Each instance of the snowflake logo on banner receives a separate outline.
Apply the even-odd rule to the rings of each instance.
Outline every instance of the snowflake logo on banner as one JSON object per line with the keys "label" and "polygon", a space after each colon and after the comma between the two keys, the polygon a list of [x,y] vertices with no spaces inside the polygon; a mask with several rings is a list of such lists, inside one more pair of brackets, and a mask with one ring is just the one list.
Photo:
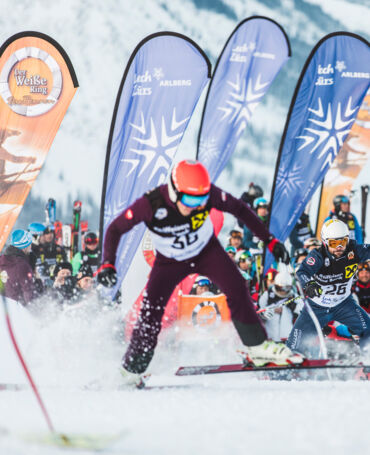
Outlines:
{"label": "snowflake logo on banner", "polygon": [[223,115],[221,121],[228,119],[228,123],[234,122],[234,126],[238,126],[237,135],[240,135],[242,131],[246,128],[247,124],[256,108],[264,95],[270,82],[261,83],[261,75],[259,74],[254,84],[251,78],[248,81],[248,86],[244,79],[241,83],[239,73],[235,82],[227,81],[227,83],[231,86],[233,90],[229,92],[230,97],[226,102],[226,106],[217,108],[223,112]]}
{"label": "snowflake logo on banner", "polygon": [[354,113],[358,110],[358,106],[352,107],[352,97],[350,97],[345,108],[343,114],[340,101],[334,109],[332,105],[330,102],[324,110],[321,98],[318,99],[318,109],[308,109],[314,116],[308,120],[313,124],[311,128],[304,129],[308,134],[296,137],[304,141],[297,151],[299,151],[309,146],[309,154],[318,153],[317,159],[323,161],[321,168],[322,171],[327,165],[331,165],[337,154],[343,144],[345,138],[349,132],[352,124],[355,119]]}
{"label": "snowflake logo on banner", "polygon": [[114,201],[108,205],[106,205],[104,212],[104,227],[106,227],[109,222],[113,219],[126,208],[127,204],[127,200],[123,200],[119,199],[119,202]]}
{"label": "snowflake logo on banner", "polygon": [[139,124],[130,123],[130,126],[140,134],[132,138],[132,141],[136,143],[138,147],[130,146],[129,151],[132,157],[121,159],[132,166],[125,177],[129,176],[139,167],[138,178],[142,178],[149,184],[157,173],[161,173],[159,179],[155,181],[154,185],[160,184],[164,182],[183,134],[184,130],[183,124],[188,121],[189,117],[179,121],[176,118],[176,110],[174,107],[170,125],[166,125],[165,119],[162,115],[161,121],[161,125],[156,127],[151,116],[147,125],[145,121],[143,113],[141,111]]}
{"label": "snowflake logo on banner", "polygon": [[164,78],[164,73],[162,68],[160,67],[158,68],[154,68],[153,71],[153,76],[156,80],[160,80]]}
{"label": "snowflake logo on banner", "polygon": [[346,66],[344,61],[336,61],[335,69],[340,72],[341,72],[346,69]]}
{"label": "snowflake logo on banner", "polygon": [[201,155],[202,162],[207,166],[211,164],[214,160],[218,158],[218,144],[216,139],[212,138],[207,138],[205,139],[201,139],[199,145],[199,151],[198,156],[200,157]]}
{"label": "snowflake logo on banner", "polygon": [[297,193],[299,189],[305,182],[303,178],[302,167],[295,162],[293,169],[285,166],[281,166],[278,171],[276,182],[276,192],[278,191],[284,196],[289,196]]}

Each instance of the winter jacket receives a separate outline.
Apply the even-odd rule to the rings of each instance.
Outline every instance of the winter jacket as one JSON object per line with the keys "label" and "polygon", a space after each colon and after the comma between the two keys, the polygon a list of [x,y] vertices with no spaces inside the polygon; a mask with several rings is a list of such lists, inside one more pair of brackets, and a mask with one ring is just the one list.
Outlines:
{"label": "winter jacket", "polygon": [[4,287],[4,294],[5,296],[17,301],[23,305],[27,305],[37,295],[34,282],[32,268],[30,264],[28,256],[22,250],[10,245],[6,248],[5,253],[0,256],[0,278]]}

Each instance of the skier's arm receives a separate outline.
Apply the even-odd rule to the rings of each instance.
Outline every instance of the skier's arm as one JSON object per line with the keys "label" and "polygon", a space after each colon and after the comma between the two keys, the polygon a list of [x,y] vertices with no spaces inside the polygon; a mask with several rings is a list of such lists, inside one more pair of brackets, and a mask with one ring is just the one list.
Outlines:
{"label": "skier's arm", "polygon": [[[315,249],[310,252],[310,253],[304,260],[301,264],[296,274],[301,284],[304,291],[309,297],[314,296],[320,293],[319,288],[321,287],[314,281],[314,275],[319,271],[323,264],[323,259],[322,255],[319,250]],[[307,291],[308,288],[312,288]]]}
{"label": "skier's arm", "polygon": [[149,201],[147,197],[143,196],[135,201],[133,204],[126,209],[116,218],[111,222],[106,232],[104,239],[104,248],[103,263],[108,264],[115,264],[116,258],[116,253],[121,236],[130,230],[136,225],[143,221],[148,221],[151,219],[152,209]]}
{"label": "skier's arm", "polygon": [[274,255],[275,259],[280,260],[285,263],[289,263],[289,256],[283,244],[278,241],[269,231],[247,204],[222,190],[214,185],[211,185],[210,198],[211,206],[221,211],[227,212],[233,215],[244,224],[258,237],[265,242],[269,251]]}

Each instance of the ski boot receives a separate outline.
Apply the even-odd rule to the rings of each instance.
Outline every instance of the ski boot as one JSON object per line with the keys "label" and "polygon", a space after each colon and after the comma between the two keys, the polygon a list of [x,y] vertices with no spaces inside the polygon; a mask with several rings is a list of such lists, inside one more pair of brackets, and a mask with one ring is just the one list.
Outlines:
{"label": "ski boot", "polygon": [[255,346],[247,346],[247,352],[245,352],[244,361],[245,365],[252,365],[258,367],[268,364],[272,364],[280,366],[289,365],[300,365],[304,360],[304,356],[298,353],[293,352],[283,343],[278,343],[270,340],[266,340],[262,343]]}
{"label": "ski boot", "polygon": [[122,387],[127,388],[135,388],[141,389],[145,387],[145,384],[143,376],[137,373],[134,373],[129,371],[122,366],[121,365],[120,372],[123,379],[123,383],[121,385]]}

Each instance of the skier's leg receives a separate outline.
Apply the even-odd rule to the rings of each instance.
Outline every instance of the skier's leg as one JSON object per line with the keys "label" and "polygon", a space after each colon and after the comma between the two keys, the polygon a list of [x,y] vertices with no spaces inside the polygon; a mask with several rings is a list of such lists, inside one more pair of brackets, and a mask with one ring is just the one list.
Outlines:
{"label": "skier's leg", "polygon": [[[310,354],[315,357],[319,350],[319,346],[316,342],[317,332],[315,325],[306,307],[304,307],[300,313],[291,331],[286,344],[291,349],[302,353],[306,355]],[[310,302],[311,307],[319,322],[321,327],[325,326],[329,321],[333,319],[332,314],[326,308],[322,308],[316,305],[315,306]]]}
{"label": "skier's leg", "polygon": [[123,367],[127,370],[134,373],[144,373],[153,356],[161,326],[162,317],[167,303],[174,289],[178,283],[190,273],[192,273],[190,266],[187,262],[165,261],[160,261],[157,259],[154,263],[144,294],[140,315],[132,334],[128,348],[123,358]]}
{"label": "skier's leg", "polygon": [[236,329],[243,343],[247,346],[253,346],[261,344],[267,337],[265,330],[259,317],[256,312],[255,307],[248,290],[246,282],[233,261],[224,250],[216,238],[210,242],[210,243],[199,256],[196,263],[196,271],[209,277],[222,291],[226,296],[232,319]]}
{"label": "skier's leg", "polygon": [[360,336],[360,347],[363,348],[370,346],[370,318],[366,311],[357,304],[351,294],[348,298],[336,307],[334,309],[334,318],[336,321],[347,325],[351,333]]}

